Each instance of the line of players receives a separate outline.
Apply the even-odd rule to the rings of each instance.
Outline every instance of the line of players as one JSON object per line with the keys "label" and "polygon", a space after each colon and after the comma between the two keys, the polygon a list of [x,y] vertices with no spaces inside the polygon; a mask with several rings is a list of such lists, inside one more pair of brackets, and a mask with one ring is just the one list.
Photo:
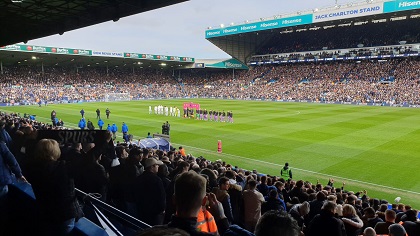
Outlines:
{"label": "line of players", "polygon": [[[175,107],[170,107],[159,105],[158,106],[154,106],[154,114],[159,115],[172,116],[177,117],[181,117],[181,114],[180,109],[174,106]],[[152,114],[152,106],[149,106],[149,114]]]}
{"label": "line of players", "polygon": [[185,109],[184,110],[184,118],[194,118],[198,120],[212,121],[219,122],[224,122],[233,123],[233,113],[234,112],[230,111],[225,112],[224,110],[222,111],[215,111],[211,110],[207,111],[206,109],[202,110],[203,109],[196,109],[194,114],[194,109],[187,108]]}

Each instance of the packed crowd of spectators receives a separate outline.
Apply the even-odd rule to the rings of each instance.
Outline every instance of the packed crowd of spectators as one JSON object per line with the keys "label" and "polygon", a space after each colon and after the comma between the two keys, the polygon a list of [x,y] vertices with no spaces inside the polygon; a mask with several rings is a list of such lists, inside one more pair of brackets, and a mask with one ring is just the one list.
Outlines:
{"label": "packed crowd of spectators", "polygon": [[337,26],[329,28],[320,27],[315,30],[315,27],[308,26],[305,31],[289,33],[280,33],[273,37],[254,54],[259,55],[310,51],[321,50],[324,48],[332,49],[355,48],[361,44],[365,47],[383,46],[394,45],[398,45],[401,40],[407,43],[416,43],[420,42],[420,36],[418,31],[419,23],[417,18],[412,19],[393,21],[389,21],[386,23],[372,23],[366,22],[360,25],[346,26],[341,27]]}
{"label": "packed crowd of spectators", "polygon": [[[38,130],[55,129],[54,127],[12,114],[2,113],[0,124],[0,144],[4,144],[3,152],[7,152],[15,157],[21,168],[14,167],[13,172],[17,177],[32,184],[41,212],[41,217],[45,217],[45,229],[52,235],[69,230],[78,218],[78,206],[74,192],[75,187],[87,193],[98,193],[98,198],[154,227],[139,234],[142,235],[158,235],[160,234],[147,234],[153,231],[162,233],[176,229],[179,235],[255,235],[259,236],[284,235],[367,235],[386,234],[398,236],[406,233],[410,236],[419,235],[420,223],[417,218],[417,210],[401,203],[394,203],[390,209],[387,200],[370,197],[366,191],[354,192],[346,188],[345,183],[335,183],[333,178],[325,184],[292,179],[291,171],[281,171],[279,176],[266,175],[255,170],[246,170],[220,160],[212,161],[189,154],[181,147],[167,152],[153,149],[143,149],[131,144],[112,144],[111,134],[106,134],[106,138],[100,142],[90,143],[59,144],[53,139],[36,139]],[[283,169],[290,168],[287,163]],[[1,164],[0,168],[9,168]]]}
{"label": "packed crowd of spectators", "polygon": [[289,62],[295,60],[320,60],[324,59],[328,60],[339,60],[357,57],[381,57],[383,58],[395,56],[400,56],[408,54],[418,53],[418,44],[414,44],[410,45],[396,45],[376,47],[368,47],[356,48],[333,50],[321,50],[290,53],[281,53],[261,55],[255,55],[251,57],[250,63],[262,64],[269,62],[273,63],[277,61],[278,62]]}
{"label": "packed crowd of spectators", "polygon": [[174,76],[171,71],[157,70],[141,70],[137,71],[117,69],[107,71],[100,68],[83,69],[77,73],[71,69],[46,68],[42,74],[37,67],[27,67],[5,68],[4,74],[0,76],[2,83],[0,87],[0,101],[12,105],[18,103],[22,104],[53,103],[94,100],[103,101],[108,93],[129,93],[132,99],[177,98],[205,98],[283,100],[309,100],[315,102],[333,102],[372,103],[397,106],[415,106],[420,105],[420,97],[418,93],[420,84],[420,60],[416,58],[406,59],[372,60],[329,62],[291,63],[276,65],[266,65],[252,67],[249,71],[237,71],[233,74],[230,70],[215,71],[194,69],[181,71],[178,75]]}

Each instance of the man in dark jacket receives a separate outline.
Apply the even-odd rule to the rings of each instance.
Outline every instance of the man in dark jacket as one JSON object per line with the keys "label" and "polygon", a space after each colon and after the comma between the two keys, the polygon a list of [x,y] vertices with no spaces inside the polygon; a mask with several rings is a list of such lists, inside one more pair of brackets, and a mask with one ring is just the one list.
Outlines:
{"label": "man in dark jacket", "polygon": [[88,129],[90,130],[94,130],[95,128],[92,122],[88,119],[87,126]]}
{"label": "man in dark jacket", "polygon": [[165,207],[166,207],[166,193],[163,184],[162,180],[157,175],[159,166],[164,164],[160,161],[154,158],[147,158],[144,163],[145,163],[145,171],[141,175],[137,177],[135,185],[135,194],[137,206],[137,210],[139,219],[150,225],[158,225],[163,223]]}
{"label": "man in dark jacket", "polygon": [[309,225],[307,231],[304,235],[311,236],[317,236],[321,235],[326,236],[345,236],[346,234],[344,224],[341,220],[334,217],[335,211],[337,206],[335,202],[330,201],[326,201],[323,206],[320,214],[316,215]]}
{"label": "man in dark jacket", "polygon": [[213,188],[213,192],[216,196],[217,200],[221,202],[224,210],[224,213],[228,219],[231,224],[234,220],[233,217],[231,204],[230,200],[230,196],[228,192],[230,185],[229,179],[226,177],[221,177],[218,182],[218,187]]}

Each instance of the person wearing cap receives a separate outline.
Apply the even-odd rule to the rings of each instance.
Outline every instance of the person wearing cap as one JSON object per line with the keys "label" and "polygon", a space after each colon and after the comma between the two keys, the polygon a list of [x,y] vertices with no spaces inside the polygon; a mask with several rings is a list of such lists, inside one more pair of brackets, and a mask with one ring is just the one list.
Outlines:
{"label": "person wearing cap", "polygon": [[171,173],[174,169],[172,163],[168,157],[167,156],[163,156],[161,160],[167,167],[169,173]]}
{"label": "person wearing cap", "polygon": [[159,169],[159,166],[164,164],[163,162],[151,157],[144,160],[144,165],[145,171],[141,175],[136,178],[135,185],[135,195],[137,207],[137,211],[139,219],[144,222],[151,225],[158,225],[163,223],[164,216],[164,212],[166,207],[166,194],[165,189],[163,183],[161,179],[157,174]]}
{"label": "person wearing cap", "polygon": [[407,236],[406,230],[405,230],[403,226],[397,223],[395,224],[390,225],[388,229],[389,229],[389,236]]}
{"label": "person wearing cap", "polygon": [[290,179],[292,179],[292,172],[290,168],[289,167],[289,163],[286,162],[283,168],[281,169],[280,173],[282,178],[286,180],[286,181]]}

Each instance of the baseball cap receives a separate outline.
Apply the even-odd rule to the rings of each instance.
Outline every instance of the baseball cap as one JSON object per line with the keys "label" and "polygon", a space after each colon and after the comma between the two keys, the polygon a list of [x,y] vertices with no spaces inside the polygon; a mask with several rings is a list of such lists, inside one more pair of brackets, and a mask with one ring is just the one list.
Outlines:
{"label": "baseball cap", "polygon": [[155,159],[156,158],[147,158],[145,161],[145,168],[149,168],[148,167],[158,164],[156,165],[163,165],[163,162]]}
{"label": "baseball cap", "polygon": [[171,162],[168,157],[164,156],[164,158],[163,156],[161,161],[164,163],[171,164]]}

